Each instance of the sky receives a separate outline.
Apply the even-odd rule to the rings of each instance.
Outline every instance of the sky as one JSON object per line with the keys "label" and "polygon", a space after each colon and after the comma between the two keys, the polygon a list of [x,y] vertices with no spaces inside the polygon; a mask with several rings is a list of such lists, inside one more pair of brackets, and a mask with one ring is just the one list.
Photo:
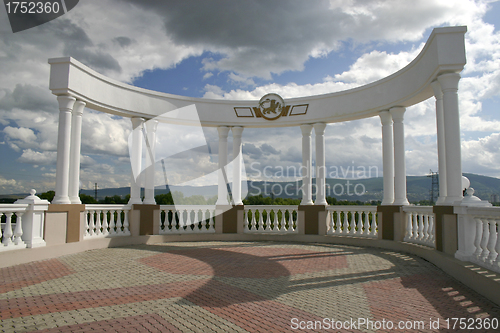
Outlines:
{"label": "sky", "polygon": [[[143,88],[185,96],[221,99],[259,99],[268,92],[279,93],[284,99],[339,91],[363,85],[385,77],[404,67],[418,55],[434,27],[467,25],[469,31],[465,34],[467,61],[459,87],[463,171],[500,178],[500,2],[485,0],[414,0],[410,2],[393,0],[267,1],[219,1],[84,0],[65,15],[32,29],[12,34],[4,6],[0,11],[0,194],[27,193],[32,187],[39,193],[55,188],[58,111],[57,99],[48,88],[50,58],[70,56],[108,77]],[[130,186],[131,172],[127,142],[131,129],[130,119],[97,112],[86,108],[83,116],[81,174],[81,188],[91,190],[96,182],[100,188]],[[283,168],[292,166],[299,168],[302,160],[300,128],[245,129],[243,133],[243,153],[248,180],[293,180],[295,175],[279,173]],[[381,125],[378,116],[367,119],[328,125],[325,132],[327,170],[364,169],[379,170],[368,176],[382,176]],[[407,175],[424,175],[437,170],[436,124],[434,98],[407,109],[405,116],[405,140]],[[176,157],[180,175],[169,175],[169,179],[182,178],[182,173],[205,174],[217,167],[217,131],[212,127],[203,131],[213,148],[208,158]],[[366,176],[351,173],[351,177]]]}

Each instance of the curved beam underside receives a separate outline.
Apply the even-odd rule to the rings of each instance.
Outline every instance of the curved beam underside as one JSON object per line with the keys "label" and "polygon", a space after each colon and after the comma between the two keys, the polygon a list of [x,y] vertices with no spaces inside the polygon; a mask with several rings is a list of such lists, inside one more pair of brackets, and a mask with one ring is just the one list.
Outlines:
{"label": "curved beam underside", "polygon": [[461,72],[466,62],[464,37],[467,27],[449,27],[434,29],[420,54],[408,65],[394,74],[375,82],[349,90],[321,95],[289,99],[285,100],[286,105],[307,105],[307,114],[282,117],[274,121],[253,117],[237,117],[234,107],[251,108],[258,106],[258,101],[224,100],[216,100],[201,98],[193,98],[162,93],[131,86],[103,76],[74,59],[69,57],[48,59],[51,66],[50,89],[54,95],[70,95],[85,102],[88,108],[125,117],[136,117],[153,118],[171,111],[194,104],[198,112],[199,120],[193,121],[192,117],[183,117],[182,112],[176,113],[175,117],[164,118],[164,121],[187,125],[220,126],[267,127],[296,126],[307,123],[329,123],[353,120],[375,116],[381,111],[398,106],[408,107],[419,103],[433,96],[431,84],[442,73]]}

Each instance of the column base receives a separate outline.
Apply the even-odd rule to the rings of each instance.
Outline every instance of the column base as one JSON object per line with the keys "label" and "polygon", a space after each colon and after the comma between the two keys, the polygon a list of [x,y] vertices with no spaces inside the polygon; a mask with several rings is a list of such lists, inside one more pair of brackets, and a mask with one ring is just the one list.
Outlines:
{"label": "column base", "polygon": [[68,196],[62,197],[64,196],[58,196],[60,197],[55,197],[51,203],[54,204],[71,204],[71,202]]}
{"label": "column base", "polygon": [[130,198],[128,203],[126,204],[131,205],[136,204],[140,204],[144,203],[142,201],[142,199],[138,198]]}
{"label": "column base", "polygon": [[444,204],[445,205],[451,206],[456,205],[460,205],[460,204],[463,199],[463,197],[462,196],[452,197],[448,196]]}
{"label": "column base", "polygon": [[445,205],[446,203],[446,197],[438,197],[438,200],[436,201],[436,205]]}
{"label": "column base", "polygon": [[409,205],[409,203],[407,199],[406,198],[404,199],[396,199],[393,203],[393,205],[402,206]]}
{"label": "column base", "polygon": [[69,199],[72,205],[73,204],[80,204],[82,203],[79,196],[73,196],[75,197],[70,197]]}

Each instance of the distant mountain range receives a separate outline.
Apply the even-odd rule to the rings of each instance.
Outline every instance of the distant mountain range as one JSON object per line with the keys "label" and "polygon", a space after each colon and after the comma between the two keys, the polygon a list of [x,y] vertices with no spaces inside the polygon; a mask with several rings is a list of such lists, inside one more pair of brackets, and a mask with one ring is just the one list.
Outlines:
{"label": "distant mountain range", "polygon": [[[361,201],[382,200],[383,196],[383,179],[380,177],[376,178],[360,179],[327,179],[327,196],[331,196],[340,200]],[[287,198],[300,198],[301,196],[299,189],[302,184],[302,181],[292,182],[248,181],[248,195],[256,195],[271,196]],[[497,202],[500,195],[500,179],[492,177],[466,173],[464,174],[470,181],[472,186],[475,190],[474,194],[483,200],[492,201],[492,194],[497,196]],[[432,181],[430,177],[426,176],[407,176],[407,193],[409,202],[416,202],[430,199],[430,192]],[[167,186],[156,187],[155,191],[155,195],[178,191],[182,192],[185,197],[196,195],[201,195],[207,198],[217,195],[217,185],[199,187],[191,186],[178,187],[174,186],[169,187]],[[107,196],[111,197],[115,195],[124,196],[130,193],[130,187],[123,187],[119,188],[98,189],[97,197],[101,199]],[[0,198],[23,198],[29,194],[14,194],[12,195],[0,195]],[[84,194],[94,196],[94,190],[80,190]]]}
{"label": "distant mountain range", "polygon": [[[383,196],[383,179],[380,177],[377,178],[357,179],[327,179],[327,196],[331,196],[341,200],[361,201],[382,200]],[[271,191],[275,197],[292,198],[300,198],[301,196],[299,189],[302,184],[301,181],[292,182],[250,181],[247,182],[249,195],[256,195],[271,196]],[[475,190],[475,195],[484,200],[491,200],[491,195],[496,195],[500,196],[500,179],[491,177],[466,173],[464,174],[470,181],[472,186]],[[431,177],[425,176],[407,176],[407,193],[409,202],[416,202],[430,199],[430,192],[432,181]],[[179,187],[175,186],[170,187],[166,186],[156,187],[155,192],[157,194],[167,193],[170,191],[179,191],[183,193],[185,197],[196,195],[201,195],[208,198],[217,195],[217,185],[211,185],[202,187],[190,186]],[[98,189],[98,197],[102,198],[115,195],[124,196],[130,193],[130,187],[119,188]],[[81,193],[94,196],[94,190],[82,190]]]}

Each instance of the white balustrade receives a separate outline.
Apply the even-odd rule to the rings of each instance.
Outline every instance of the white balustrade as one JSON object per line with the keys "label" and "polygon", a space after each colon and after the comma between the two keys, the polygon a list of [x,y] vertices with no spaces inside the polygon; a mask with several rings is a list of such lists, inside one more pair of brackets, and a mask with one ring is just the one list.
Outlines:
{"label": "white balustrade", "polygon": [[1,221],[0,226],[0,237],[1,241],[0,248],[0,252],[4,251],[20,249],[28,247],[22,238],[23,234],[22,217],[28,208],[28,204],[0,204],[0,217]]}
{"label": "white balustrade", "polygon": [[403,206],[403,210],[406,214],[406,231],[404,241],[407,242],[423,245],[435,248],[435,217],[432,206]]}
{"label": "white balustrade", "polygon": [[129,223],[129,212],[132,207],[125,205],[114,205],[100,204],[98,205],[86,205],[84,213],[85,219],[85,228],[84,239],[123,236],[130,236]]}
{"label": "white balustrade", "polygon": [[500,223],[500,207],[491,207],[471,208],[462,208],[459,214],[459,226],[458,230],[459,246],[457,253],[455,257],[461,260],[466,260],[500,273],[500,239],[499,235]]}
{"label": "white balustrade", "polygon": [[175,234],[198,233],[215,233],[215,206],[211,205],[160,205],[160,234]]}
{"label": "white balustrade", "polygon": [[245,233],[274,233],[278,234],[291,233],[297,233],[298,206],[264,205],[249,205],[244,207],[244,227],[243,229]]}
{"label": "white balustrade", "polygon": [[377,206],[367,206],[333,205],[327,207],[329,214],[327,229],[327,235],[334,235],[351,236],[362,237],[377,237],[378,233],[377,214]]}

